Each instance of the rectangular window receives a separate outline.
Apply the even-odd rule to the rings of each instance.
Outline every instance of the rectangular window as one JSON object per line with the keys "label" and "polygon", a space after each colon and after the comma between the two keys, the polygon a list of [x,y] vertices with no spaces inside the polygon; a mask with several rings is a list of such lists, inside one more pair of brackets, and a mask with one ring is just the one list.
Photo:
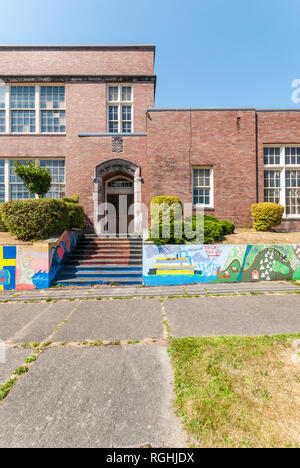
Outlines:
{"label": "rectangular window", "polygon": [[0,133],[5,133],[6,129],[6,119],[5,102],[5,98],[6,90],[5,86],[1,85],[3,86],[0,85]]}
{"label": "rectangular window", "polygon": [[6,115],[5,110],[0,110],[0,133],[5,133],[6,129]]}
{"label": "rectangular window", "polygon": [[46,86],[38,85],[26,85],[22,86],[12,85],[0,86],[0,134],[8,132],[21,134],[36,133],[65,133],[66,127],[65,86]]}
{"label": "rectangular window", "polygon": [[279,204],[280,202],[280,171],[272,170],[267,170],[264,174],[264,192],[265,202],[270,202]]}
{"label": "rectangular window", "polygon": [[49,191],[46,197],[49,198],[55,198],[57,199],[65,197],[65,160],[40,160],[40,166],[48,168],[50,172],[52,179],[52,183]]}
{"label": "rectangular window", "polygon": [[[300,217],[300,147],[288,146],[281,146],[279,147],[268,147],[264,148],[264,162],[265,166],[264,177],[264,201],[278,203],[285,207],[285,217]],[[273,169],[268,169],[268,166],[277,166]]]}
{"label": "rectangular window", "polygon": [[4,160],[0,160],[0,203],[6,202],[5,201],[5,162]]}
{"label": "rectangular window", "polygon": [[30,110],[35,108],[35,86],[11,86],[10,93],[11,124],[11,133],[34,133],[36,129],[35,124],[36,123],[35,116],[36,118],[35,110]]}
{"label": "rectangular window", "polygon": [[119,131],[119,107],[117,106],[109,106],[109,132],[112,133],[118,133]]}
{"label": "rectangular window", "polygon": [[213,168],[193,168],[193,205],[201,205],[209,207],[213,206]]}
{"label": "rectangular window", "polygon": [[65,133],[66,128],[65,113],[65,86],[41,86],[40,91],[40,98],[41,120],[41,133]]}
{"label": "rectangular window", "polygon": [[268,147],[264,148],[264,164],[267,165],[279,165],[280,163],[280,148],[278,147]]}
{"label": "rectangular window", "polygon": [[293,215],[300,215],[300,169],[298,170],[286,170],[285,174],[286,186],[286,216]]}
{"label": "rectangular window", "polygon": [[[36,197],[26,189],[22,180],[15,175],[14,164],[15,160],[3,159],[0,162],[0,203],[11,200],[26,199],[31,199]],[[63,198],[65,195],[65,160],[49,160],[38,160],[40,166],[49,168],[50,174],[52,178],[52,183],[49,191],[46,196],[49,198]],[[22,160],[22,164],[27,164],[29,160]],[[7,165],[7,173],[5,169]]]}
{"label": "rectangular window", "polygon": [[[23,182],[20,178],[16,176],[14,168],[14,160],[10,160],[9,164],[9,173],[10,171],[9,179],[10,191],[9,189],[10,195],[10,200],[26,199],[35,198],[35,196],[34,195],[29,193],[28,189],[26,189]],[[25,165],[27,164],[28,160],[22,160],[21,163]]]}
{"label": "rectangular window", "polygon": [[133,133],[133,90],[132,86],[126,85],[109,85],[107,89],[107,100],[108,108],[107,106],[108,122],[108,133]]}

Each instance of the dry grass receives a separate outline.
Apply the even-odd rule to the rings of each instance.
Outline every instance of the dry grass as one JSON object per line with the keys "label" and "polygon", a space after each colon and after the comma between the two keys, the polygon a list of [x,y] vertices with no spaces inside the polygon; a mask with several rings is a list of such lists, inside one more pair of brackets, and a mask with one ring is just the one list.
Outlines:
{"label": "dry grass", "polygon": [[226,240],[221,243],[226,244],[300,244],[300,232],[276,233],[278,232],[257,232],[253,229],[236,229],[235,234],[226,236]]}
{"label": "dry grass", "polygon": [[300,364],[296,365],[292,360],[293,351],[291,344],[294,339],[299,339],[300,335],[248,338],[244,337],[192,338],[172,339],[170,350],[175,371],[176,405],[190,436],[197,442],[196,446],[209,447],[300,447]]}

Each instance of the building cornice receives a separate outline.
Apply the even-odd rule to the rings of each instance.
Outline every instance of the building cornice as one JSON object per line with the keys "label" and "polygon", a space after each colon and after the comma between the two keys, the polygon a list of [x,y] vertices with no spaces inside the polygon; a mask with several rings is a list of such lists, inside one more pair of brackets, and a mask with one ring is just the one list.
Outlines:
{"label": "building cornice", "polygon": [[0,75],[0,80],[1,80],[7,83],[58,83],[62,82],[71,83],[87,82],[102,83],[128,83],[126,82],[135,83],[156,83],[156,75]]}

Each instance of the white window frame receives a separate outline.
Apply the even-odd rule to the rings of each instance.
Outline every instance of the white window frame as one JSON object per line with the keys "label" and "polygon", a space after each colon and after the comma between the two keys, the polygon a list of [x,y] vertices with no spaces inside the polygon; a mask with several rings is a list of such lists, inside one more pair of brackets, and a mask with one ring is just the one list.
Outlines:
{"label": "white window frame", "polygon": [[[193,206],[194,208],[201,207],[207,209],[214,209],[214,167],[212,166],[193,166],[192,169],[192,194]],[[194,170],[198,170],[196,169],[209,170],[210,170],[210,188],[209,186],[210,194],[210,203],[208,204],[194,204],[194,189],[198,188],[194,186]]]}
{"label": "white window frame", "polygon": [[[106,93],[107,113],[107,132],[112,135],[116,135],[121,133],[128,134],[134,133],[134,87],[132,83],[123,83],[121,84],[111,83],[107,85]],[[114,106],[118,107],[118,132],[110,132],[109,127],[110,120],[109,119],[109,106]],[[131,107],[131,132],[123,133],[122,122],[123,124],[122,115],[122,107],[129,106]],[[118,87],[118,101],[109,101],[109,87]],[[122,101],[122,87],[131,87],[131,101]],[[129,122],[128,120],[123,122]]]}
{"label": "white window frame", "polygon": [[[65,162],[64,178],[64,182],[51,182],[54,184],[60,184],[65,186],[66,188],[66,160],[63,158],[50,158],[52,157],[46,158],[48,157],[36,159],[37,158],[4,158],[0,157],[0,159],[5,161],[5,171],[4,169],[5,177],[4,183],[5,187],[5,202],[11,201],[10,192],[11,192],[10,188],[11,184],[14,184],[15,182],[10,183],[10,161],[25,160],[36,162],[45,161],[60,161],[64,160]],[[38,199],[38,196],[34,197]],[[0,205],[1,207],[1,202]]]}
{"label": "white window frame", "polygon": [[[66,135],[66,131],[64,132],[41,132],[41,113],[44,109],[40,108],[41,101],[40,100],[40,90],[41,86],[45,87],[62,86],[65,88],[65,104],[64,108],[58,109],[66,112],[66,92],[67,90],[65,84],[59,83],[43,83],[39,84],[31,83],[12,83],[5,86],[5,108],[0,110],[5,110],[6,126],[6,132],[0,132],[0,137],[8,134],[13,136],[18,135],[18,136],[35,135],[35,134],[47,136],[48,135]],[[11,109],[10,101],[11,93],[11,87],[35,87],[35,108],[29,109],[21,109],[27,111],[35,111],[35,132],[12,132],[11,127],[11,112],[19,109]]]}
{"label": "white window frame", "polygon": [[280,196],[280,202],[279,200],[280,205],[284,206],[284,213],[283,218],[288,219],[295,218],[300,219],[300,214],[286,214],[286,170],[300,170],[300,165],[294,164],[296,165],[290,164],[285,164],[285,147],[292,148],[299,148],[300,145],[292,144],[277,145],[275,144],[266,144],[262,147],[264,152],[264,148],[280,148],[280,164],[274,164],[272,165],[268,164],[264,164],[264,170],[277,170],[280,174],[280,186],[279,190]]}

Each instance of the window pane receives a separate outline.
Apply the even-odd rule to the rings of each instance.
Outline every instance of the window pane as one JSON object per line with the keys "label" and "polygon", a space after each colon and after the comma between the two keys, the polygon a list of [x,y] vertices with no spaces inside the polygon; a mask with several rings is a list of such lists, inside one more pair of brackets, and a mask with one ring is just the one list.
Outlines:
{"label": "window pane", "polygon": [[[30,194],[28,190],[25,187],[23,182],[20,178],[15,175],[14,166],[14,160],[10,160],[10,199],[12,200],[23,199],[35,198],[35,194]],[[20,160],[21,163],[25,165],[27,164],[28,160]]]}
{"label": "window pane", "polygon": [[65,160],[40,160],[40,166],[48,168],[52,179],[52,183],[49,191],[46,196],[48,198],[63,198],[65,195]]}
{"label": "window pane", "polygon": [[40,103],[41,109],[65,109],[65,87],[63,86],[41,86],[41,95],[40,99],[41,99]]}
{"label": "window pane", "polygon": [[6,131],[6,114],[5,110],[0,110],[0,133],[2,133]]}
{"label": "window pane", "polygon": [[300,170],[286,170],[286,215],[300,215]]}
{"label": "window pane", "polygon": [[125,102],[131,102],[132,100],[132,87],[130,86],[123,86],[122,89],[122,101]]}
{"label": "window pane", "polygon": [[108,89],[108,101],[110,102],[114,102],[119,100],[119,94],[118,96],[119,90],[118,86],[109,86]]}
{"label": "window pane", "polygon": [[4,160],[0,160],[0,203],[6,202],[5,201],[5,162]]}
{"label": "window pane", "polygon": [[288,165],[300,165],[300,147],[295,148],[291,147],[286,147],[285,150],[285,164]]}
{"label": "window pane", "polygon": [[0,109],[5,109],[5,98],[6,90],[5,86],[4,86],[0,84]]}
{"label": "window pane", "polygon": [[280,165],[280,148],[278,147],[267,147],[269,148],[264,148],[264,164],[267,165]]}
{"label": "window pane", "polygon": [[44,133],[65,133],[66,128],[65,121],[65,111],[42,111],[41,114],[41,132]]}
{"label": "window pane", "polygon": [[11,88],[11,92],[10,101],[11,109],[34,109],[35,107],[35,86],[12,86]]}
{"label": "window pane", "polygon": [[11,114],[11,132],[14,133],[34,133],[35,131],[35,111],[12,111]]}

